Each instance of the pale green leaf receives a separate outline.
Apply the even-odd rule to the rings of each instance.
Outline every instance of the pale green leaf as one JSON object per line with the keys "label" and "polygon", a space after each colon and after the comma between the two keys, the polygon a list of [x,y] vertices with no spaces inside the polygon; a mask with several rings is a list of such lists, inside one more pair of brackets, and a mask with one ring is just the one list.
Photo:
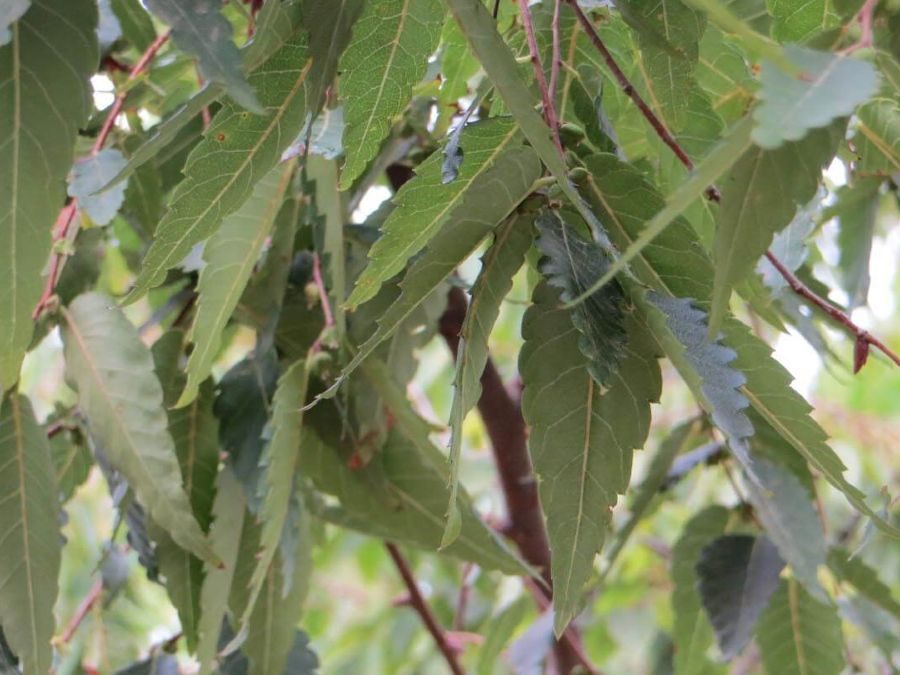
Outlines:
{"label": "pale green leaf", "polygon": [[[580,336],[567,310],[559,308],[559,292],[544,283],[536,288],[532,305],[526,313],[522,329],[525,344],[519,357],[524,386],[522,411],[530,428],[529,449],[539,483],[542,508],[546,516],[551,552],[551,572],[554,588],[554,630],[559,636],[580,608],[582,591],[593,569],[593,560],[604,540],[613,505],[629,485],[633,450],[641,448],[649,431],[650,402],[658,400],[662,382],[656,355],[643,326],[631,319],[628,323],[629,343],[624,361],[608,385],[602,389],[588,371],[588,360],[578,347]],[[601,323],[605,317],[597,316],[592,319]]]}
{"label": "pale green leaf", "polygon": [[867,564],[858,556],[852,556],[845,550],[841,548],[835,548],[828,553],[828,566],[838,579],[843,583],[851,585],[859,594],[900,620],[900,602],[896,599],[894,591],[878,577],[878,572]]}
{"label": "pale green leaf", "polygon": [[673,640],[675,648],[674,671],[676,675],[701,675],[712,671],[712,664],[705,655],[714,638],[713,629],[704,611],[696,588],[698,580],[696,566],[702,550],[713,540],[724,533],[729,517],[729,512],[721,506],[711,506],[698,513],[688,521],[672,551],[671,574],[674,587],[672,594],[672,607],[674,615]]}
{"label": "pale green leaf", "polygon": [[211,675],[214,669],[214,659],[221,626],[226,614],[229,592],[233,584],[238,553],[246,510],[242,490],[230,470],[226,468],[219,474],[210,532],[210,544],[222,563],[221,567],[207,566],[200,596],[201,617],[198,626],[198,643],[196,651],[201,675]]}
{"label": "pale green leaf", "polygon": [[92,106],[89,78],[95,71],[99,57],[95,31],[97,20],[95,3],[90,0],[33,0],[30,9],[11,27],[12,41],[0,47],[0,317],[0,390],[7,390],[18,380],[21,361],[32,338],[33,326],[31,315],[41,295],[43,283],[41,275],[51,251],[51,230],[65,197],[65,177],[71,165],[78,131],[86,121]]}
{"label": "pale green leaf", "polygon": [[94,463],[90,450],[87,445],[86,440],[78,428],[71,430],[65,429],[49,438],[51,453],[55,467],[57,487],[59,491],[61,502],[65,502],[69,500],[77,488],[86,480]]}
{"label": "pale green leaf", "polygon": [[171,36],[176,45],[188,54],[197,58],[199,69],[205,79],[223,84],[231,98],[241,106],[258,114],[263,114],[264,108],[257,99],[251,86],[244,77],[240,67],[240,54],[232,39],[233,28],[221,12],[221,6],[218,0],[146,0],[146,7],[172,29]]}
{"label": "pale green leaf", "polygon": [[834,606],[821,603],[807,593],[795,579],[784,579],[781,583],[760,620],[756,633],[761,658],[767,672],[782,675],[836,675],[844,671],[843,643],[840,618]]}
{"label": "pale green leaf", "polygon": [[856,132],[853,141],[858,160],[856,171],[863,176],[872,174],[880,176],[891,175],[900,171],[900,105],[894,99],[876,98],[862,106],[857,113]]}
{"label": "pale green leaf", "polygon": [[417,175],[400,189],[394,198],[395,208],[382,227],[382,234],[369,251],[370,263],[357,280],[356,285],[347,303],[352,308],[372,298],[383,283],[403,269],[407,261],[426,246],[435,235],[450,222],[458,220],[467,212],[475,211],[480,186],[502,170],[508,170],[505,155],[511,150],[521,146],[521,137],[515,124],[508,119],[495,118],[467,126],[462,135],[461,146],[465,158],[456,179],[445,184],[442,177],[442,154],[436,152],[416,170]]}
{"label": "pale green leaf", "polygon": [[744,115],[752,100],[755,84],[744,56],[740,49],[735,45],[717,28],[708,28],[701,41],[699,61],[695,76],[703,89],[710,97],[713,110],[727,122],[735,121]]}
{"label": "pale green leaf", "polygon": [[838,225],[838,233],[837,242],[840,253],[837,267],[841,284],[848,297],[848,308],[851,309],[867,303],[870,279],[869,270],[875,231],[879,211],[881,179],[876,178],[865,178],[856,181],[852,184],[843,186],[834,192],[835,202],[822,213],[823,220],[837,215]]}
{"label": "pale green leaf", "polygon": [[67,379],[79,395],[79,404],[89,422],[91,433],[96,436],[115,467],[122,473],[153,520],[168,531],[176,542],[202,559],[216,560],[206,538],[192,512],[191,505],[184,490],[177,456],[163,404],[163,394],[149,350],[141,341],[135,328],[109,298],[89,292],[76,298],[64,313],[63,337]]}
{"label": "pale green leaf", "polygon": [[139,0],[111,0],[111,7],[113,12],[118,20],[125,38],[141,53],[151,44],[156,37],[156,33],[151,18]]}
{"label": "pale green leaf", "polygon": [[827,29],[835,27],[840,24],[841,20],[835,9],[835,3],[831,0],[767,0],[768,10],[774,19],[773,32],[775,38],[783,42],[803,42],[808,38]]}
{"label": "pale green leaf", "polygon": [[56,599],[60,560],[60,539],[56,485],[53,465],[44,430],[36,423],[29,399],[14,392],[10,392],[3,397],[0,409],[0,492],[3,496],[0,508],[0,623],[11,648],[20,657],[25,673],[47,673],[53,663],[51,641],[54,630],[53,607]]}
{"label": "pale green leaf", "polygon": [[489,337],[500,311],[502,302],[512,287],[513,277],[524,262],[526,253],[532,242],[532,225],[523,219],[510,218],[496,230],[492,244],[483,257],[481,270],[472,290],[472,297],[461,330],[454,382],[454,392],[450,415],[451,437],[449,458],[450,474],[450,496],[446,528],[440,546],[445,547],[458,536],[462,521],[457,504],[460,457],[462,447],[463,423],[467,414],[480,399],[482,390],[480,379],[488,359]]}
{"label": "pale green leaf", "polygon": [[740,158],[721,183],[721,199],[714,245],[715,285],[710,316],[710,333],[718,331],[726,314],[733,286],[750,274],[771,243],[774,235],[789,224],[800,206],[807,203],[813,196],[822,177],[822,170],[832,159],[843,130],[841,122],[826,129],[814,131],[802,140],[785,144],[774,150],[753,147]]}
{"label": "pale green leaf", "polygon": [[838,118],[847,116],[879,90],[879,77],[875,67],[868,62],[842,55],[816,51],[789,44],[783,52],[796,72],[786,72],[779,66],[767,61],[763,63],[757,96],[760,102],[753,111],[755,126],[752,136],[755,143],[765,149],[777,148],[787,141],[797,141],[803,138],[810,130],[825,127]]}
{"label": "pale green leaf", "polygon": [[354,28],[354,36],[341,61],[340,97],[344,102],[345,127],[343,141],[347,157],[341,173],[341,188],[347,190],[363,172],[368,164],[377,153],[381,143],[388,134],[395,118],[405,109],[411,97],[413,87],[421,81],[425,73],[429,57],[436,49],[444,14],[439,0],[370,0]]}
{"label": "pale green leaf", "polygon": [[780,574],[785,565],[776,548],[765,536],[733,535],[720,536],[703,549],[696,565],[697,587],[701,600],[715,631],[718,645],[725,661],[735,657],[750,640],[757,622],[778,587]]}
{"label": "pale green leaf", "polygon": [[271,232],[293,172],[294,162],[290,161],[274,168],[258,182],[250,198],[236,211],[227,217],[205,246],[203,257],[206,264],[201,270],[197,288],[198,297],[196,314],[188,337],[194,345],[186,367],[187,383],[175,406],[180,407],[189,404],[196,396],[200,385],[210,374],[213,363],[221,345],[222,333],[248,282],[265,243]]}
{"label": "pale green leaf", "polygon": [[476,184],[471,187],[463,206],[455,210],[452,217],[435,236],[424,253],[412,264],[400,285],[401,295],[379,320],[377,329],[359,349],[332,387],[319,395],[317,399],[333,396],[344,379],[405,321],[408,316],[448,277],[472,254],[497,224],[504,220],[532,190],[534,182],[540,175],[540,165],[533,151],[527,147],[519,145],[507,149],[496,161],[490,171]]}
{"label": "pale green leaf", "polygon": [[78,208],[88,215],[92,221],[98,225],[107,225],[118,211],[124,200],[127,182],[119,183],[100,193],[100,189],[123,168],[126,162],[120,151],[115,149],[106,149],[75,162],[70,175],[68,191],[69,196],[78,199]]}

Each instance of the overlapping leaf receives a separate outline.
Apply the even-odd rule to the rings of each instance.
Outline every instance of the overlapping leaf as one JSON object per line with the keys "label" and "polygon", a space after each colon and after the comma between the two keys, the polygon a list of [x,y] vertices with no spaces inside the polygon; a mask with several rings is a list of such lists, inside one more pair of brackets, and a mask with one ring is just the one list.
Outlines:
{"label": "overlapping leaf", "polygon": [[57,581],[60,565],[60,540],[55,473],[44,431],[37,423],[27,398],[14,392],[4,395],[0,409],[0,493],[3,497],[0,507],[0,537],[3,543],[0,553],[0,622],[9,645],[21,660],[25,672],[47,673],[53,662],[51,640],[54,630],[53,608],[58,590]]}
{"label": "overlapping leaf", "polygon": [[89,422],[91,433],[99,439],[110,460],[124,476],[142,504],[156,523],[165,528],[178,544],[204,559],[215,560],[215,556],[193,514],[188,497],[184,492],[179,464],[163,404],[163,394],[150,353],[141,341],[134,327],[110,299],[94,292],[77,297],[64,313],[63,337],[67,379],[79,394],[79,404]]}
{"label": "overlapping leaf", "polygon": [[[543,283],[535,290],[533,306],[527,311],[523,325],[525,344],[520,355],[520,370],[524,381],[523,414],[530,427],[529,449],[540,484],[541,504],[546,517],[551,551],[551,574],[554,586],[554,629],[560,635],[579,609],[583,588],[593,568],[593,558],[602,545],[613,505],[629,484],[633,450],[642,447],[649,429],[650,402],[657,400],[662,387],[656,354],[643,327],[633,319],[628,322],[628,347],[622,364],[603,389],[588,372],[589,362],[579,348],[580,335],[567,310],[558,308],[560,292]],[[599,325],[621,319],[599,315],[590,317]]]}
{"label": "overlapping leaf", "polygon": [[900,104],[895,100],[884,98],[877,98],[862,106],[857,113],[856,135],[853,140],[859,160],[856,168],[859,175],[890,175],[900,171]]}
{"label": "overlapping leaf", "polygon": [[773,33],[776,38],[785,42],[801,42],[818,33],[836,26],[840,23],[840,18],[835,9],[835,4],[826,0],[768,0],[766,3],[773,18]]}
{"label": "overlapping leaf", "polygon": [[373,297],[384,282],[402,270],[407,261],[426,246],[431,239],[443,228],[448,228],[479,207],[480,186],[510,170],[506,154],[521,146],[521,137],[514,122],[508,119],[497,118],[469,126],[463,133],[461,144],[465,159],[455,180],[445,185],[442,176],[442,154],[436,152],[418,168],[416,177],[401,188],[394,199],[396,207],[382,227],[382,234],[369,251],[370,264],[357,280],[347,304],[353,308]]}
{"label": "overlapping leaf", "polygon": [[859,594],[900,620],[900,604],[891,588],[878,577],[878,572],[857,556],[852,556],[845,550],[841,548],[835,548],[828,553],[828,563],[829,567],[839,580],[854,587]]}
{"label": "overlapping leaf", "polygon": [[472,298],[461,330],[454,382],[454,393],[450,416],[451,428],[451,440],[449,457],[450,471],[450,497],[446,529],[441,543],[444,547],[457,537],[461,526],[461,516],[457,505],[460,458],[464,418],[480,399],[482,390],[480,380],[489,356],[488,343],[491,331],[499,314],[501,303],[511,288],[514,276],[523,263],[532,241],[532,226],[522,219],[510,218],[497,229],[492,244],[482,259],[482,268],[472,290]]}
{"label": "overlapping leaf", "polygon": [[61,3],[50,0],[34,0],[25,15],[10,27],[12,35],[10,42],[0,47],[0,317],[0,389],[6,390],[18,380],[21,362],[33,332],[31,313],[41,294],[42,282],[41,274],[51,250],[51,229],[64,199],[65,177],[71,165],[78,129],[86,122],[91,106],[89,78],[93,73],[99,58],[95,32],[97,17],[94,3],[89,0],[77,0]]}
{"label": "overlapping leaf", "polygon": [[408,104],[414,86],[423,78],[429,57],[436,49],[444,14],[439,0],[375,0],[368,3],[354,30],[354,36],[341,61],[340,94],[345,103],[345,127],[343,141],[347,156],[341,175],[341,189],[349,188],[376,154],[382,141],[388,134],[394,119]]}
{"label": "overlapping leaf", "polygon": [[72,169],[68,192],[70,196],[78,199],[78,207],[84,212],[98,225],[107,225],[118,211],[124,200],[127,182],[117,184],[102,192],[97,192],[125,165],[125,160],[120,151],[113,149],[106,149],[76,162]]}

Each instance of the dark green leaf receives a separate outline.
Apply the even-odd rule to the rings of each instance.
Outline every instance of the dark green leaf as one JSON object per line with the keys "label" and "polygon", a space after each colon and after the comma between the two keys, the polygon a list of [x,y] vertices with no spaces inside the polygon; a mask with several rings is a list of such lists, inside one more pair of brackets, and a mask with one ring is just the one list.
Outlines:
{"label": "dark green leaf", "polygon": [[139,0],[111,0],[111,7],[120,24],[125,37],[139,52],[143,52],[153,41],[157,36],[151,18]]}

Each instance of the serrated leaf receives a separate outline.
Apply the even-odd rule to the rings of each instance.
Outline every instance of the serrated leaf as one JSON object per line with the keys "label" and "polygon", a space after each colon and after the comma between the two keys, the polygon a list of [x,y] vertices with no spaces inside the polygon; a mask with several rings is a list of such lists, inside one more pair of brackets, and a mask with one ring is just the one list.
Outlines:
{"label": "serrated leaf", "polygon": [[834,8],[834,4],[828,0],[767,0],[767,6],[774,20],[772,30],[775,38],[783,42],[803,42],[808,38],[822,31],[839,25],[841,20]]}
{"label": "serrated leaf", "polygon": [[[646,329],[631,318],[628,322],[628,346],[625,358],[614,378],[602,389],[588,372],[588,360],[578,347],[580,336],[567,310],[559,309],[559,291],[543,283],[534,291],[534,303],[526,313],[522,330],[525,344],[519,357],[524,387],[522,410],[530,429],[529,450],[539,482],[541,502],[546,518],[551,551],[551,572],[554,588],[554,630],[559,636],[579,610],[583,588],[593,569],[593,559],[604,541],[612,507],[629,484],[633,450],[641,448],[649,431],[650,402],[658,400],[662,385],[657,356],[644,333]],[[604,317],[593,317],[599,324]]]}
{"label": "serrated leaf", "polygon": [[444,13],[439,0],[375,0],[368,3],[354,30],[354,36],[341,61],[340,95],[345,104],[344,111],[346,124],[343,136],[343,143],[347,156],[341,175],[341,190],[347,190],[363,172],[370,161],[377,154],[380,144],[388,134],[395,117],[402,112],[410,100],[413,87],[421,81],[425,73],[429,57],[435,50],[441,30]]}
{"label": "serrated leaf", "polygon": [[[540,269],[551,285],[561,289],[560,299],[567,303],[587,291],[608,269],[609,261],[601,246],[582,237],[571,224],[578,220],[555,211],[548,211],[539,215],[536,222],[539,233],[537,245],[544,256],[540,262]],[[625,354],[627,334],[624,324],[628,303],[619,284],[614,281],[607,286],[591,295],[572,309],[572,322],[581,335],[578,342],[579,349],[588,360],[588,369],[600,387],[606,387],[614,376]]]}
{"label": "serrated leaf", "polygon": [[511,218],[497,228],[492,244],[483,257],[481,270],[472,290],[472,297],[462,326],[454,380],[454,392],[450,415],[451,437],[449,457],[450,475],[450,498],[447,515],[447,521],[441,544],[444,548],[458,536],[462,521],[457,504],[463,425],[466,416],[480,399],[482,390],[480,379],[489,356],[488,345],[490,334],[499,314],[501,304],[512,286],[514,276],[522,265],[532,241],[532,226],[527,221]]}
{"label": "serrated leaf", "polygon": [[858,556],[852,556],[845,550],[841,548],[835,548],[829,552],[827,561],[830,569],[841,582],[849,584],[861,595],[891,614],[900,621],[900,603],[889,586],[879,579],[877,571],[868,565]]}
{"label": "serrated leaf", "polygon": [[223,84],[231,98],[241,106],[260,115],[264,113],[264,108],[254,94],[254,89],[244,77],[240,67],[240,54],[232,39],[233,28],[221,12],[221,5],[215,0],[146,0],[147,7],[161,20],[172,28],[172,39],[179,48],[188,54],[197,58],[200,71],[205,79]]}
{"label": "serrated leaf", "polygon": [[784,50],[784,56],[796,70],[795,74],[785,72],[780,66],[768,61],[763,62],[760,78],[760,88],[756,96],[760,101],[753,113],[755,124],[752,136],[755,143],[765,149],[777,148],[787,141],[798,141],[811,130],[828,126],[834,119],[851,115],[857,106],[865,102],[879,90],[879,77],[875,67],[870,63],[843,55],[816,51],[788,44]]}
{"label": "serrated leaf", "polygon": [[60,565],[60,537],[58,521],[58,504],[54,469],[44,430],[37,424],[28,398],[10,391],[3,398],[0,408],[0,494],[4,495],[0,507],[0,537],[3,543],[0,553],[0,622],[9,645],[22,661],[25,673],[47,673],[54,661],[50,642],[55,626],[53,611]]}
{"label": "serrated leaf", "polygon": [[226,468],[218,475],[216,495],[210,531],[210,544],[223,564],[222,568],[207,566],[200,596],[201,617],[197,627],[198,639],[196,653],[201,675],[210,675],[214,671],[216,648],[220,629],[227,610],[229,592],[233,583],[246,508],[241,488],[230,470]]}
{"label": "serrated leaf", "polygon": [[370,338],[362,345],[331,388],[319,395],[317,399],[333,396],[344,379],[388,337],[456,268],[472,254],[496,225],[506,219],[529,193],[540,174],[540,163],[531,148],[520,146],[508,148],[496,161],[490,172],[470,188],[463,206],[455,210],[452,217],[434,237],[426,250],[411,266],[400,284],[401,296],[379,319],[377,328]]}
{"label": "serrated leaf", "polygon": [[95,31],[97,16],[94,2],[90,0],[34,0],[26,13],[10,27],[12,39],[0,48],[0,228],[0,316],[4,317],[0,325],[0,390],[6,391],[18,380],[20,365],[33,333],[32,311],[41,295],[43,282],[41,273],[51,252],[51,229],[64,199],[65,177],[71,165],[78,130],[86,121],[92,107],[89,77],[94,73],[99,57]]}
{"label": "serrated leaf", "polygon": [[711,665],[705,654],[714,639],[713,629],[703,609],[697,589],[698,578],[696,568],[702,550],[714,539],[724,533],[729,517],[729,512],[721,506],[711,506],[698,513],[688,521],[672,551],[671,575],[674,586],[672,597],[672,607],[674,614],[673,639],[675,650],[674,669],[675,675],[699,675],[711,671]]}
{"label": "serrated leaf", "polygon": [[77,199],[79,209],[86,213],[96,225],[107,225],[116,214],[124,201],[127,181],[115,185],[101,192],[101,188],[124,167],[126,162],[120,150],[108,148],[75,162],[70,174],[68,192],[69,196]]}
{"label": "serrated leaf", "polygon": [[[333,495],[340,501],[340,507],[326,507],[318,515],[328,521],[378,537],[389,539],[433,552],[440,547],[448,496],[446,472],[439,471],[421,447],[394,428],[380,452],[365,467],[355,470],[349,468],[337,449],[327,446],[316,433],[312,432],[304,439],[300,461],[305,473],[322,492]],[[474,562],[486,569],[495,569],[510,574],[523,574],[526,568],[479,518],[470,504],[461,510],[462,525],[459,537],[443,551],[451,556]],[[431,453],[440,453],[435,447]]]}
{"label": "serrated leaf", "polygon": [[273,169],[257,183],[250,198],[236,211],[227,217],[205,246],[203,257],[206,264],[201,270],[197,288],[198,297],[196,314],[188,337],[194,345],[186,367],[187,382],[175,406],[179,407],[187,405],[196,397],[200,384],[210,375],[213,363],[221,345],[221,336],[248,282],[265,243],[271,232],[284,199],[284,195],[293,174],[294,162],[289,161]]}
{"label": "serrated leaf", "polygon": [[296,361],[280,378],[274,394],[272,418],[272,436],[260,462],[265,472],[264,482],[260,487],[263,497],[259,516],[262,522],[256,564],[248,583],[248,597],[243,611],[238,620],[238,637],[233,644],[238,644],[249,628],[252,614],[264,585],[268,583],[272,575],[271,568],[288,514],[300,452],[301,439],[308,433],[303,430],[303,410],[310,374],[308,360]]}
{"label": "serrated leaf", "polygon": [[843,645],[840,619],[834,606],[821,603],[807,593],[799,583],[792,579],[784,579],[781,583],[760,620],[756,633],[761,658],[767,672],[788,675],[836,675],[844,670]]}
{"label": "serrated leaf", "polygon": [[439,231],[451,223],[465,217],[465,212],[476,208],[477,193],[482,184],[509,170],[505,157],[506,153],[521,146],[521,138],[517,127],[510,119],[495,118],[470,125],[463,131],[461,145],[466,158],[456,179],[445,184],[442,177],[442,154],[436,152],[416,169],[416,177],[404,185],[394,197],[395,208],[382,227],[382,234],[369,251],[369,265],[359,277],[347,303],[350,308],[354,308],[373,297],[383,283],[402,270],[407,261],[426,246]]}
{"label": "serrated leaf", "polygon": [[778,587],[780,574],[785,564],[774,545],[765,536],[735,535],[724,535],[714,540],[702,550],[696,566],[699,593],[704,607],[715,630],[718,645],[725,660],[730,660],[739,653],[752,637],[755,625]]}
{"label": "serrated leaf", "polygon": [[859,175],[864,176],[873,174],[881,176],[894,174],[900,170],[900,105],[896,100],[885,98],[876,98],[862,106],[857,112],[856,133],[853,140],[858,160],[856,170]]}
{"label": "serrated leaf", "polygon": [[149,350],[141,341],[135,328],[113,302],[100,294],[90,293],[77,297],[63,313],[64,323],[62,330],[67,380],[79,394],[79,404],[89,422],[91,433],[98,438],[113,464],[124,476],[154,521],[167,530],[176,542],[202,559],[215,560],[215,556],[193,514],[182,484],[181,472],[163,404],[163,394]]}
{"label": "serrated leaf", "polygon": [[719,330],[728,307],[732,287],[751,273],[759,257],[763,255],[771,243],[774,235],[789,224],[800,206],[807,203],[813,196],[822,177],[822,168],[832,159],[844,125],[839,122],[827,129],[815,130],[802,140],[786,144],[772,151],[756,147],[747,151],[724,178],[720,186],[722,192],[714,246],[715,280],[710,317],[711,335]]}

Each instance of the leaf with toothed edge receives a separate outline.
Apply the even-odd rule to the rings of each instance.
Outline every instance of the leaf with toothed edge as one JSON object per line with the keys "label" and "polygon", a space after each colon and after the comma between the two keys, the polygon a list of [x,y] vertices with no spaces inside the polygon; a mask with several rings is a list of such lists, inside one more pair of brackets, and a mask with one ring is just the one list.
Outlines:
{"label": "leaf with toothed edge", "polygon": [[[583,589],[592,572],[594,557],[603,543],[613,507],[629,485],[633,451],[643,446],[649,429],[650,403],[659,399],[661,378],[657,359],[659,355],[638,315],[629,313],[627,317],[628,342],[624,360],[603,391],[588,370],[588,360],[578,346],[582,334],[575,328],[570,312],[559,307],[559,290],[543,282],[535,289],[532,306],[526,312],[522,330],[525,343],[519,358],[524,387],[522,405],[524,417],[530,427],[529,450],[539,482],[540,499],[546,516],[551,555],[551,573],[554,590],[554,630],[559,636],[580,609]],[[600,323],[604,317],[594,317]]]}
{"label": "leaf with toothed edge", "polygon": [[533,237],[532,225],[523,219],[511,218],[497,228],[492,244],[482,259],[482,268],[472,290],[472,296],[461,331],[454,381],[454,392],[450,415],[451,435],[449,459],[450,473],[450,498],[447,515],[447,521],[441,544],[442,549],[458,537],[462,522],[458,505],[459,469],[462,442],[462,430],[464,419],[480,398],[482,390],[480,379],[488,359],[488,343],[491,331],[499,313],[501,304],[512,286],[513,278],[523,263]]}

